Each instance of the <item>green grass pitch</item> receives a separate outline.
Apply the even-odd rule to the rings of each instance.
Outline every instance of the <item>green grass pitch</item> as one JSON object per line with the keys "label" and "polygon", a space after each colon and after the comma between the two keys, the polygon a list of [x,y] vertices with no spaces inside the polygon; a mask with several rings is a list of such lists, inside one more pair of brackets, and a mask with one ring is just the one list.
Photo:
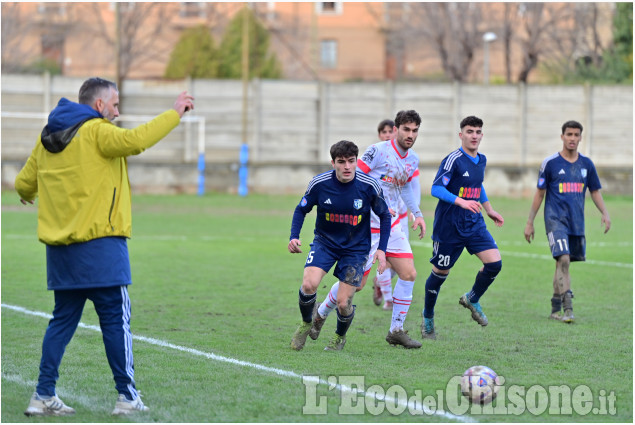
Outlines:
{"label": "green grass pitch", "polygon": [[[478,326],[458,303],[460,295],[470,289],[480,264],[477,258],[464,252],[441,289],[436,310],[437,341],[425,341],[419,351],[390,347],[385,341],[391,314],[373,305],[370,286],[355,296],[357,312],[342,353],[322,351],[335,328],[335,317],[328,318],[319,341],[309,341],[301,353],[290,350],[289,341],[300,319],[297,298],[305,256],[311,243],[315,211],[307,217],[302,234],[304,255],[289,255],[287,247],[292,212],[301,196],[249,196],[245,198],[221,194],[198,196],[133,196],[133,236],[129,243],[134,285],[130,287],[136,380],[150,413],[126,418],[110,417],[117,396],[99,332],[97,316],[88,302],[81,322],[92,327],[79,328],[63,359],[57,388],[59,397],[78,411],[74,417],[34,419],[23,415],[37,378],[42,339],[48,319],[28,312],[52,313],[53,297],[46,289],[45,248],[36,238],[36,206],[21,206],[14,191],[2,193],[2,369],[1,422],[547,422],[633,422],[633,203],[631,197],[605,197],[613,223],[610,233],[602,234],[599,214],[590,199],[586,199],[587,262],[571,264],[576,321],[572,326],[549,320],[554,262],[549,256],[541,210],[536,220],[536,240],[530,245],[524,241],[523,231],[531,200],[494,198],[491,205],[505,217],[505,226],[497,229],[487,217],[488,227],[500,246],[504,269],[481,301],[491,323],[485,329]],[[472,409],[458,415],[428,414],[372,395],[375,389],[431,403],[447,397],[448,382],[470,366],[485,364],[505,378],[505,390],[522,389],[523,395],[499,397],[491,407],[499,411]],[[433,199],[425,196],[422,202],[428,233],[421,242],[411,233],[418,276],[406,329],[419,340],[425,281],[430,271]],[[573,393],[573,411],[545,402],[550,387],[565,387]],[[362,387],[352,395],[335,385],[362,379]],[[317,292],[321,302],[335,279],[328,274]],[[302,375],[320,377],[322,384],[304,386]]]}

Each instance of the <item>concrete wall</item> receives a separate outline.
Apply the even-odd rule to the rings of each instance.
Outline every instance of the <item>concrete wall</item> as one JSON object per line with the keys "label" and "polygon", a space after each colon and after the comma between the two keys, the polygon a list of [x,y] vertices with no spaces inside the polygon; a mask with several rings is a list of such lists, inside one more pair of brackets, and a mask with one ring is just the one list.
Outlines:
{"label": "concrete wall", "polygon": [[[490,195],[529,196],[534,190],[538,167],[544,158],[561,149],[560,125],[571,118],[580,121],[585,126],[580,151],[593,159],[601,176],[605,192],[632,194],[633,142],[633,89],[629,86],[500,86],[406,83],[349,83],[333,84],[318,82],[255,80],[249,84],[247,142],[250,152],[249,187],[254,191],[269,193],[302,193],[312,175],[330,168],[328,151],[331,144],[344,138],[356,142],[362,151],[376,140],[376,125],[383,118],[392,118],[399,109],[416,109],[423,119],[415,149],[421,158],[422,190],[429,194],[429,185],[442,158],[459,145],[458,124],[465,115],[476,115],[484,119],[484,138],[480,149],[488,158],[487,190]],[[172,106],[176,94],[187,88],[196,98],[195,115],[205,118],[204,140],[206,168],[206,190],[236,191],[239,150],[242,143],[242,86],[239,80],[196,80],[172,82],[131,80],[125,82],[121,92],[122,114],[153,116]],[[2,75],[2,185],[9,188],[29,154],[50,110],[62,96],[74,100],[82,79],[42,76]],[[137,191],[166,192],[195,192],[198,180],[197,153],[198,124],[184,122],[159,144],[129,161],[131,182]],[[38,118],[8,118],[7,113],[39,113]],[[123,127],[135,126],[142,122],[124,121]]]}

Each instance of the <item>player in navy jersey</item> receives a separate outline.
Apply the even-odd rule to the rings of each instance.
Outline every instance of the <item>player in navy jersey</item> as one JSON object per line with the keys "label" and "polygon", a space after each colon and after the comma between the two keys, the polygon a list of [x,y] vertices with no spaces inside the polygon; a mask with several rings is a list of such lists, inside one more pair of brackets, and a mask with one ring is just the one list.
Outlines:
{"label": "player in navy jersey", "polygon": [[[394,139],[369,146],[357,163],[357,167],[369,177],[375,179],[382,188],[382,192],[388,208],[393,212],[399,211],[399,202],[403,201],[413,213],[415,217],[412,226],[413,231],[419,228],[419,239],[425,235],[426,227],[419,205],[419,197],[413,193],[411,181],[418,168],[419,160],[417,154],[411,149],[417,139],[421,118],[415,110],[401,110],[394,119],[396,132]],[[411,338],[403,327],[412,301],[416,274],[412,251],[407,235],[403,233],[398,215],[394,214],[391,220],[391,229],[386,252],[387,261],[398,276],[394,291],[391,321],[386,340],[389,344],[406,348],[421,348],[421,343]],[[340,282],[336,282],[331,288],[324,301],[319,306],[313,318],[313,325],[308,335],[314,340],[318,338],[321,329],[327,317],[336,306]],[[380,241],[380,218],[371,213],[371,249],[368,255],[360,290],[364,287],[372,266],[374,253]]]}
{"label": "player in navy jersey", "polygon": [[335,265],[334,275],[339,279],[340,286],[337,296],[337,329],[325,350],[342,350],[346,341],[345,335],[353,319],[355,311],[352,301],[356,288],[360,287],[371,244],[371,211],[380,217],[380,242],[372,261],[378,262],[378,269],[382,271],[386,268],[385,254],[390,233],[391,217],[379,184],[376,180],[356,170],[358,147],[350,141],[340,141],[332,146],[330,152],[334,170],[315,176],[308,185],[307,191],[294,211],[288,248],[290,253],[301,253],[300,232],[306,215],[317,205],[317,214],[313,242],[305,264],[303,279],[299,294],[299,304],[302,320],[291,341],[291,348],[301,350],[304,346],[312,324],[318,287],[323,277]]}
{"label": "player in navy jersey", "polygon": [[432,237],[433,241],[432,271],[426,282],[425,303],[421,328],[422,338],[436,339],[434,324],[434,308],[441,286],[465,247],[470,254],[475,254],[484,265],[477,274],[472,290],[460,298],[459,303],[471,311],[472,318],[483,327],[489,323],[480,305],[479,300],[500,272],[502,265],[501,256],[496,243],[487,229],[481,211],[481,207],[499,228],[505,223],[503,217],[493,209],[486,195],[483,183],[487,157],[477,151],[483,136],[482,130],[483,122],[480,118],[470,116],[463,119],[460,124],[461,147],[444,158],[433,182],[431,194],[439,199],[435,212]]}
{"label": "player in navy jersey", "polygon": [[[583,128],[579,122],[568,121],[562,125],[561,139],[563,143],[563,150],[545,159],[540,168],[536,192],[530,209],[528,221],[524,233],[526,239],[529,244],[534,237],[534,219],[546,194],[544,214],[545,228],[553,258],[557,261],[553,282],[554,293],[551,300],[552,308],[550,318],[570,323],[574,321],[572,302],[573,295],[570,283],[569,265],[571,261],[585,261],[584,201],[587,188],[589,189],[591,198],[602,215],[601,222],[605,227],[605,233],[609,231],[611,222],[600,191],[601,185],[594,164],[589,158],[582,155],[577,151]],[[564,307],[564,315],[560,314]]]}

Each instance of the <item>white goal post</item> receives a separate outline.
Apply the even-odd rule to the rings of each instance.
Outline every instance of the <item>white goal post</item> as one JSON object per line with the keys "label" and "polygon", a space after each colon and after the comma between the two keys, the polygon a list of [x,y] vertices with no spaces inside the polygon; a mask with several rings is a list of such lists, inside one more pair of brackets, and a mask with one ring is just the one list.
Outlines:
{"label": "white goal post", "polygon": [[[197,164],[199,176],[198,183],[198,194],[203,195],[205,184],[204,178],[205,164],[205,140],[206,122],[205,117],[196,115],[186,115],[181,118],[181,123],[185,123],[184,131],[185,135],[183,142],[183,161],[187,163],[196,162]],[[41,120],[45,126],[49,113],[39,112],[13,112],[1,111],[0,116],[4,118],[26,119]],[[155,116],[143,115],[129,115],[125,114],[117,117],[117,120],[123,122],[142,123],[147,122],[155,118]],[[197,123],[197,155],[194,154],[190,140],[192,139],[190,125],[192,123]]]}

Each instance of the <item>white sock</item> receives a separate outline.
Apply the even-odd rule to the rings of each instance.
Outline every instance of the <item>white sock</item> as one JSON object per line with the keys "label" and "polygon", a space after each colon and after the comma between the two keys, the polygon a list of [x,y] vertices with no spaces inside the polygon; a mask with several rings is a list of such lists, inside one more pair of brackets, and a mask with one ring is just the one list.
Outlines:
{"label": "white sock", "polygon": [[385,301],[392,301],[393,297],[392,296],[392,269],[387,269],[381,274],[377,274],[377,283],[380,287]]}
{"label": "white sock", "polygon": [[399,278],[398,279],[394,289],[393,300],[393,310],[391,322],[390,332],[393,332],[397,330],[402,330],[412,299],[414,281],[405,281]]}
{"label": "white sock", "polygon": [[337,297],[339,286],[339,280],[333,284],[333,285],[325,299],[321,304],[318,310],[319,315],[323,318],[325,318],[336,308],[337,304],[336,299],[337,301]]}

